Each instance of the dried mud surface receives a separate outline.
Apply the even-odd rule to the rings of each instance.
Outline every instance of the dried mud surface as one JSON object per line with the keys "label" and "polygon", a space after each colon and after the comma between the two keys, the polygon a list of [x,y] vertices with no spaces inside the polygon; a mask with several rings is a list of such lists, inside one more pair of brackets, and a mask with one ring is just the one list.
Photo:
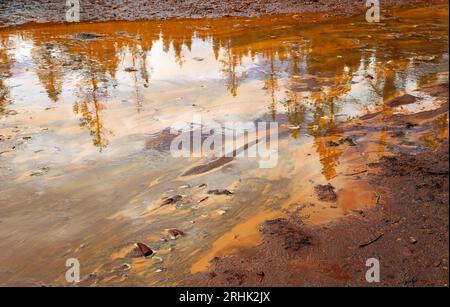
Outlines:
{"label": "dried mud surface", "polygon": [[[115,0],[107,1],[81,0],[80,21],[140,20],[175,18],[211,18],[237,16],[256,16],[285,13],[326,13],[327,16],[350,15],[366,9],[365,1],[359,0],[344,0],[340,1],[322,0],[278,0],[274,1],[264,0],[259,1],[225,0],[219,1],[211,0],[185,0],[181,1],[175,0],[158,1],[150,0]],[[64,22],[67,9],[65,1],[55,0],[18,0],[16,1],[0,1],[0,27],[9,27],[31,22]],[[383,9],[393,6],[412,6],[418,3],[431,5],[434,1],[412,0],[386,0],[381,3]]]}
{"label": "dried mud surface", "polygon": [[[377,171],[370,176],[370,182],[376,189],[378,194],[375,207],[368,210],[355,212],[341,220],[320,226],[306,226],[298,215],[266,221],[259,227],[264,239],[258,247],[234,250],[225,256],[212,259],[212,267],[209,271],[195,275],[183,284],[193,286],[274,286],[278,285],[293,286],[448,286],[449,234],[448,216],[449,202],[449,165],[448,138],[442,138],[433,149],[429,149],[415,155],[401,154],[382,158],[376,163],[372,163],[369,167]],[[410,120],[416,120],[430,117],[429,111],[416,114],[403,116],[394,115],[377,124],[392,127],[396,124],[403,124]],[[367,269],[366,262],[370,258],[377,258],[380,262],[380,283],[368,283],[365,277]],[[448,85],[428,89],[439,97],[447,96],[447,102],[433,113],[448,113]],[[369,121],[366,128],[374,128]]]}

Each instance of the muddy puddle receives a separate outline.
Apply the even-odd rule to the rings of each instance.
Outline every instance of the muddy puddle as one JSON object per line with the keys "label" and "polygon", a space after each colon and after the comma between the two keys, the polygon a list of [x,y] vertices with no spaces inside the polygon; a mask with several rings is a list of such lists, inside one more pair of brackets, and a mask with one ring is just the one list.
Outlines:
{"label": "muddy puddle", "polygon": [[[212,259],[238,247],[256,245],[260,240],[259,226],[263,221],[291,214],[299,214],[307,225],[326,223],[374,206],[379,196],[366,181],[372,170],[368,166],[382,156],[401,152],[414,153],[433,145],[436,139],[448,137],[448,118],[446,114],[428,120],[429,130],[414,129],[414,122],[392,131],[388,129],[365,129],[360,116],[386,116],[430,111],[440,107],[440,100],[421,89],[432,84],[448,83],[448,6],[437,6],[432,8],[397,11],[377,24],[368,24],[362,17],[335,21],[323,21],[318,17],[305,23],[295,15],[255,18],[229,18],[213,20],[178,20],[60,25],[33,25],[0,31],[0,276],[2,285],[65,285],[66,258],[78,258],[84,285],[175,285],[191,274],[205,270]],[[176,123],[192,123],[194,116],[221,125],[229,121],[273,121],[279,124],[278,164],[272,168],[259,168],[257,159],[223,159],[172,157],[169,148],[173,138],[167,129]],[[135,258],[129,254],[135,242],[144,242],[155,252],[151,258]],[[326,191],[329,183],[336,198],[320,197],[320,186]],[[183,231],[175,237],[168,229]]]}

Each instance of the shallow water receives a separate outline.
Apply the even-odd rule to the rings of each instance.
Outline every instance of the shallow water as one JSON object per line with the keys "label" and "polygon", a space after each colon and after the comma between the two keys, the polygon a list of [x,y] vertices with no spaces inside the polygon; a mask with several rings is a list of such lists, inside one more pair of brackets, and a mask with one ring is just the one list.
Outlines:
{"label": "shallow water", "polygon": [[[83,277],[95,272],[87,282],[91,284],[165,285],[178,284],[188,274],[206,269],[210,259],[236,247],[259,243],[258,225],[268,219],[299,211],[306,223],[315,224],[331,221],[354,210],[373,206],[377,194],[362,180],[355,180],[354,175],[364,171],[366,164],[388,152],[385,134],[357,146],[326,146],[326,141],[338,141],[347,134],[342,125],[368,112],[411,113],[435,108],[438,102],[416,89],[428,84],[446,82],[448,78],[448,6],[395,12],[379,24],[367,24],[363,17],[325,22],[317,18],[304,23],[295,16],[277,16],[251,19],[231,18],[212,20],[179,20],[62,25],[34,25],[0,31],[0,250],[0,284],[13,285],[64,284],[65,260],[72,257],[79,258]],[[173,158],[168,150],[170,140],[163,131],[177,122],[191,123],[195,115],[220,124],[230,121],[277,121],[285,134],[280,135],[278,165],[271,169],[260,169],[256,159],[239,159],[200,174],[182,176],[188,169],[205,162],[200,158]],[[316,199],[313,187],[330,181],[337,189],[340,199],[333,207]],[[133,242],[144,242],[156,251],[156,257],[149,259],[130,259],[126,254]],[[406,92],[422,98],[419,103],[389,109],[382,103]],[[180,194],[184,197],[178,204],[160,207],[162,197]],[[187,234],[175,241],[167,237],[166,229],[176,227]],[[448,133],[446,116],[428,138]],[[234,192],[229,196],[207,195],[207,189],[226,189]],[[122,263],[131,263],[131,270],[124,272],[120,270]]]}

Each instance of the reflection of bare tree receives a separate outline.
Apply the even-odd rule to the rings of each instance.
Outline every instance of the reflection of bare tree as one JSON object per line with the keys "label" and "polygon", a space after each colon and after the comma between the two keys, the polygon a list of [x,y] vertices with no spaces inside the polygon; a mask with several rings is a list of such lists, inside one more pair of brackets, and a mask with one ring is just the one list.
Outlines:
{"label": "reflection of bare tree", "polygon": [[[99,90],[96,78],[94,76],[89,80],[84,80],[85,84],[83,86],[84,97],[73,105],[73,109],[75,113],[80,115],[80,127],[84,127],[88,129],[92,137],[93,145],[100,148],[100,151],[108,145],[108,141],[106,135],[111,133],[113,133],[105,128],[101,117],[101,113],[104,108],[103,104],[99,100]],[[86,83],[90,83],[89,87]]]}
{"label": "reflection of bare tree", "polygon": [[225,76],[226,80],[227,87],[233,97],[237,95],[237,91],[239,84],[245,77],[245,72],[239,74],[237,71],[237,67],[240,62],[239,56],[234,52],[231,46],[231,41],[228,41],[224,49],[225,50],[224,57],[219,61],[222,63],[223,67],[222,71]]}
{"label": "reflection of bare tree", "polygon": [[[322,146],[323,137],[332,134],[337,135],[337,116],[350,89],[354,77],[371,70],[372,78],[365,78],[373,83],[374,95],[384,98],[394,95],[398,88],[404,87],[409,63],[396,47],[397,41],[389,41],[387,48],[380,48],[380,41],[374,38],[369,39],[365,33],[348,33],[329,24],[318,24],[313,26],[299,27],[296,20],[279,18],[280,25],[275,26],[267,19],[244,20],[229,28],[231,22],[223,20],[170,21],[120,24],[120,34],[115,25],[107,25],[98,30],[99,36],[80,38],[80,27],[45,29],[52,35],[44,36],[33,29],[24,34],[33,40],[35,47],[32,52],[39,79],[52,101],[57,101],[61,92],[64,73],[76,71],[80,72],[83,80],[79,84],[80,100],[74,105],[74,111],[81,116],[82,127],[88,127],[94,139],[94,144],[102,148],[107,144],[106,136],[109,132],[103,126],[102,111],[105,107],[105,94],[118,82],[113,82],[119,66],[131,55],[133,69],[129,72],[134,82],[134,92],[138,111],[144,107],[145,88],[149,86],[150,74],[147,67],[148,57],[153,47],[162,45],[162,51],[173,57],[171,61],[181,64],[192,59],[186,55],[192,50],[194,38],[209,44],[224,76],[225,84],[231,96],[237,96],[239,88],[247,76],[242,63],[247,59],[258,65],[264,73],[264,83],[270,115],[276,118],[279,96],[286,96],[285,105],[288,123],[302,128],[292,130],[292,136],[297,137],[300,131],[306,131],[317,139],[317,149],[322,158],[332,156],[332,149]],[[297,92],[291,89],[279,95],[283,82],[294,82],[294,76],[298,81]],[[330,175],[337,160],[330,159],[323,171]],[[5,83],[0,79],[1,100],[5,100]],[[437,46],[436,52],[444,54],[448,51],[445,45]],[[6,57],[5,47],[1,49],[0,57]],[[45,41],[45,37],[52,37],[52,41]],[[91,26],[86,26],[85,31],[92,30]],[[1,62],[11,62],[7,59]]]}
{"label": "reflection of bare tree", "polygon": [[292,91],[287,93],[287,100],[285,105],[288,123],[294,126],[298,127],[298,129],[293,129],[291,132],[291,136],[296,139],[301,131],[301,129],[304,124],[306,119],[307,107],[300,100],[298,93],[292,92]]}
{"label": "reflection of bare tree", "polygon": [[[146,64],[147,58],[147,53],[142,49],[140,45],[136,45],[131,51],[132,62],[132,66],[135,67],[139,66],[139,69],[133,72],[133,77],[135,97],[136,105],[138,112],[142,110],[143,106],[143,100],[144,102],[143,96],[141,92],[141,86],[140,81],[142,80],[143,84],[141,85],[148,88],[149,76]],[[140,72],[140,77],[139,79],[138,72]]]}
{"label": "reflection of bare tree", "polygon": [[336,121],[336,116],[339,111],[339,98],[350,91],[349,81],[351,80],[351,73],[345,71],[333,78],[333,85],[325,87],[320,92],[314,93],[312,95],[314,102],[313,117],[313,121],[310,125],[309,133],[314,137],[314,144],[319,155],[322,166],[322,172],[326,179],[328,180],[336,176],[336,168],[339,163],[339,159],[342,153],[342,149],[332,146],[328,146],[326,136],[342,137],[343,132]]}
{"label": "reflection of bare tree", "polygon": [[106,73],[108,68],[103,67],[101,63],[95,60],[95,50],[87,50],[83,61],[82,62],[82,73],[83,79],[78,83],[80,100],[74,103],[73,107],[73,111],[80,116],[80,126],[88,129],[92,138],[93,145],[100,148],[100,151],[108,145],[107,135],[113,132],[105,128],[102,117],[102,112],[105,108],[104,104],[100,101],[106,99],[109,85]]}
{"label": "reflection of bare tree", "polygon": [[45,89],[49,98],[54,102],[58,102],[58,98],[62,91],[63,76],[62,67],[62,60],[61,55],[64,54],[57,43],[50,42],[46,43],[38,40],[32,52],[33,61],[36,66],[36,72],[42,85]]}

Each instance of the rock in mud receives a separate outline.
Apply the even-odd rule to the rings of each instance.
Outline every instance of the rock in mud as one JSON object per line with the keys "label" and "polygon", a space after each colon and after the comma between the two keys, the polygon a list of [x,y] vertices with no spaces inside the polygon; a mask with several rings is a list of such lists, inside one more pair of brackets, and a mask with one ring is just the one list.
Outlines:
{"label": "rock in mud", "polygon": [[172,240],[174,240],[181,236],[185,235],[186,234],[182,231],[174,228],[168,230],[168,234],[169,234]]}
{"label": "rock in mud", "polygon": [[161,205],[162,206],[163,206],[176,203],[182,199],[183,197],[180,195],[174,195],[174,196],[163,199],[163,201]]}
{"label": "rock in mud", "polygon": [[230,191],[226,189],[213,189],[215,190],[210,190],[207,192],[208,194],[219,195],[232,195],[234,194]]}
{"label": "rock in mud", "polygon": [[412,235],[409,239],[409,242],[412,244],[416,244],[417,243],[417,239],[414,237]]}
{"label": "rock in mud", "polygon": [[326,184],[328,185],[316,185],[314,188],[318,199],[322,201],[333,202],[337,200],[337,195],[335,191],[334,192],[335,188],[330,184]]}
{"label": "rock in mud", "polygon": [[137,258],[140,257],[147,257],[152,255],[153,253],[153,252],[147,245],[137,242],[139,243],[136,243],[134,248],[133,249],[128,255],[128,256]]}

